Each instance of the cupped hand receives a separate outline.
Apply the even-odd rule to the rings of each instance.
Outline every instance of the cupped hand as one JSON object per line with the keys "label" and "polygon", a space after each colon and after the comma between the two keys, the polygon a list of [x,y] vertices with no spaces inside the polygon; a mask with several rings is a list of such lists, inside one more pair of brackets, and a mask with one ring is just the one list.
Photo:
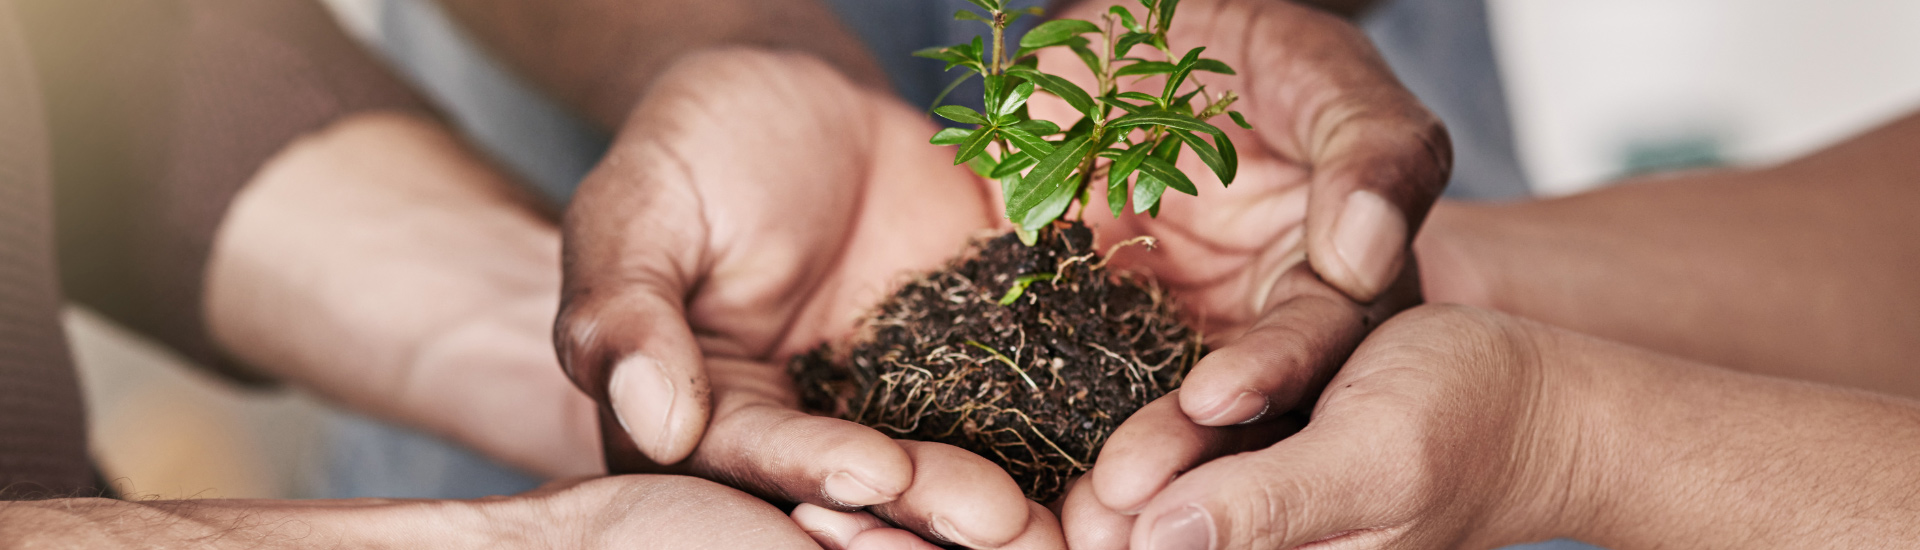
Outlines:
{"label": "cupped hand", "polygon": [[[1231,548],[1290,548],[1320,541],[1337,548],[1485,548],[1549,538],[1551,525],[1562,518],[1542,514],[1580,514],[1568,491],[1579,431],[1579,377],[1561,366],[1571,360],[1552,329],[1497,314],[1455,306],[1425,306],[1399,315],[1369,336],[1327,388],[1304,429],[1272,446],[1205,462],[1180,465],[1185,472],[1145,503],[1135,517],[1114,516],[1099,509],[1099,503],[1068,503],[1067,520],[1083,515],[1108,527],[1074,548],[1218,549]],[[1221,438],[1216,428],[1163,426],[1165,431],[1231,448],[1252,442]]]}
{"label": "cupped hand", "polygon": [[[1387,317],[1420,301],[1408,246],[1449,177],[1452,150],[1445,129],[1397,80],[1358,28],[1328,14],[1282,0],[1191,0],[1181,3],[1168,37],[1175,54],[1204,45],[1204,56],[1226,62],[1238,75],[1195,73],[1211,94],[1231,90],[1242,98],[1233,105],[1254,127],[1247,131],[1222,118],[1214,120],[1239,147],[1240,169],[1231,187],[1222,188],[1214,174],[1189,151],[1178,164],[1197,181],[1199,196],[1166,197],[1157,217],[1130,213],[1115,219],[1102,210],[1085,214],[1108,243],[1147,234],[1161,242],[1152,253],[1121,251],[1115,264],[1150,271],[1181,301],[1217,349],[1197,364],[1170,402],[1144,409],[1112,436],[1084,489],[1112,510],[1136,510],[1180,471],[1152,461],[1126,458],[1114,449],[1148,447],[1199,460],[1220,454],[1219,440],[1247,440],[1246,429],[1194,439],[1146,428],[1190,423],[1220,427],[1245,424],[1272,440],[1286,425],[1268,422],[1308,403],[1364,336]],[[1087,75],[1081,61],[1069,52],[1046,50],[1040,59],[1043,69],[1067,76]],[[1112,2],[1085,2],[1059,15],[1099,22]],[[1072,112],[1061,102],[1034,100],[1035,117],[1068,120]],[[1162,76],[1122,85],[1157,92]],[[1140,46],[1130,54],[1152,58],[1150,47]],[[1076,531],[1074,513],[1066,514],[1070,537]],[[1098,188],[1091,204],[1106,204]]]}
{"label": "cupped hand", "polygon": [[936,130],[923,116],[879,91],[855,86],[824,63],[799,55],[737,49],[694,55],[667,72],[634,113],[606,158],[584,183],[564,219],[564,303],[555,327],[555,342],[567,373],[614,417],[603,431],[614,471],[682,471],[716,479],[771,499],[808,503],[841,511],[863,508],[921,535],[974,547],[998,547],[1027,535],[1027,501],[1008,475],[985,459],[947,445],[892,440],[867,426],[801,412],[783,360],[816,344],[850,334],[859,316],[911,273],[936,268],[996,221],[986,187],[926,140]]}

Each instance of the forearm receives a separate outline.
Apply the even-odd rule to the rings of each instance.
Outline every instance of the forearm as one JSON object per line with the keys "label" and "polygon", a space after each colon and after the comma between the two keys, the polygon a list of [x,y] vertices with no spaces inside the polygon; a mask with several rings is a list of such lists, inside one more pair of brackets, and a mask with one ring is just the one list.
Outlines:
{"label": "forearm", "polygon": [[1435,210],[1417,244],[1429,299],[1488,307],[1628,343],[1738,369],[1920,396],[1920,382],[1907,359],[1920,352],[1919,286],[1910,283],[1920,268],[1920,199],[1920,161],[1909,145],[1920,139],[1920,117],[1911,117],[1810,157],[1772,169],[1688,174],[1624,185],[1563,199],[1490,206],[1444,203]]}
{"label": "forearm", "polygon": [[1913,491],[1920,477],[1920,402],[1730,371],[1573,336],[1547,348],[1543,355],[1569,357],[1566,368],[1585,370],[1584,379],[1592,381],[1576,404],[1583,420],[1572,433],[1578,434],[1571,486],[1583,488],[1582,507],[1593,512],[1585,517],[1567,517],[1567,530],[1559,532],[1611,548],[1884,548],[1910,546],[1920,538],[1920,505]]}
{"label": "forearm", "polygon": [[722,45],[748,45],[803,52],[819,56],[862,83],[884,88],[886,78],[859,41],[843,28],[831,11],[818,0],[712,0],[697,2],[665,0],[439,0],[462,23],[508,63],[607,130],[616,128],[660,72],[686,53]]}
{"label": "forearm", "polygon": [[198,548],[313,548],[318,547],[373,548],[469,547],[488,542],[477,537],[490,524],[478,509],[462,503],[426,501],[256,501],[196,500],[133,502],[96,498],[11,502],[0,502],[0,549],[27,548],[121,548],[190,546]]}
{"label": "forearm", "polygon": [[459,142],[443,124],[418,117],[378,113],[354,116],[292,144],[269,163],[237,198],[218,236],[207,282],[209,324],[221,345],[242,360],[368,413],[400,420],[489,451],[499,459],[549,475],[576,475],[596,470],[587,402],[560,375],[548,337],[559,293],[559,242],[556,228],[493,167]]}

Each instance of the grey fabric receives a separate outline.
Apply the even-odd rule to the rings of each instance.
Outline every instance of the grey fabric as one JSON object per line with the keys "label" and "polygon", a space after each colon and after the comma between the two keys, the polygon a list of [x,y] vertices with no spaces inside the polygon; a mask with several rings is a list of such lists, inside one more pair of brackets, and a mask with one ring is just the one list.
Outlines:
{"label": "grey fabric", "polygon": [[48,148],[38,91],[12,3],[0,0],[0,499],[63,497],[95,491],[86,444],[85,421],[80,392],[60,323],[61,294],[56,277]]}

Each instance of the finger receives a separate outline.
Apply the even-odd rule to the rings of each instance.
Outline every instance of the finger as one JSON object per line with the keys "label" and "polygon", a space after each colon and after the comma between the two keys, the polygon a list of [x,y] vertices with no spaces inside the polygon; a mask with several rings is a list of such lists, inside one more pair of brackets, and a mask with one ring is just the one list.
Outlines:
{"label": "finger", "polygon": [[690,459],[695,474],[723,481],[770,499],[808,503],[844,511],[893,501],[915,483],[915,463],[899,444],[874,429],[841,419],[809,415],[795,409],[793,393],[785,378],[765,376],[770,366],[743,360],[713,359],[707,365],[714,384],[715,415],[706,437]]}
{"label": "finger", "polygon": [[893,528],[882,528],[865,531],[855,538],[847,550],[939,550],[940,547],[929,542],[909,531]]}
{"label": "finger", "polygon": [[[1061,506],[1061,523],[1069,547],[1075,550],[1126,550],[1134,518],[1111,509],[1102,504],[1091,488],[1091,477],[1083,476],[1070,486]],[[1101,466],[1096,463],[1095,470]]]}
{"label": "finger", "polygon": [[575,384],[601,404],[603,417],[611,416],[619,432],[602,423],[603,443],[609,447],[629,445],[645,455],[645,462],[610,455],[608,466],[615,473],[628,473],[652,464],[674,464],[687,457],[701,436],[710,416],[709,384],[696,343],[677,302],[667,297],[672,291],[658,284],[633,284],[613,295],[569,291],[555,329],[561,364]]}
{"label": "finger", "polygon": [[543,528],[516,533],[525,536],[547,538],[528,542],[526,546],[571,547],[709,548],[722,536],[729,548],[779,549],[819,549],[803,530],[771,504],[720,484],[687,476],[636,475],[598,478],[551,492],[477,501],[484,506],[503,509],[487,517],[515,518]]}
{"label": "finger", "polygon": [[1323,117],[1332,126],[1315,132],[1321,139],[1312,146],[1314,168],[1307,217],[1308,249],[1311,262],[1329,282],[1357,301],[1368,302],[1383,292],[1400,272],[1410,240],[1448,181],[1451,167],[1451,144],[1440,122],[1415,104],[1411,107],[1357,115],[1351,118]]}
{"label": "finger", "polygon": [[801,503],[790,513],[790,517],[819,544],[826,550],[848,550],[853,540],[859,535],[869,530],[887,528],[887,524],[870,513],[837,511],[806,503]]}
{"label": "finger", "polygon": [[876,515],[929,539],[978,549],[997,548],[1010,543],[1027,529],[1031,512],[1024,494],[1004,470],[983,458],[954,446],[938,443],[897,440],[897,444],[911,457],[915,474],[912,486],[895,501],[870,508]]}
{"label": "finger", "polygon": [[1023,531],[1013,540],[999,547],[998,550],[1065,550],[1067,546],[1061,522],[1054,513],[1042,504],[1030,500],[1026,502],[1028,510],[1028,522]]}
{"label": "finger", "polygon": [[1353,538],[1362,544],[1393,533],[1393,527],[1404,524],[1416,486],[1404,453],[1391,452],[1418,438],[1404,423],[1382,418],[1355,418],[1351,414],[1341,419],[1318,418],[1303,431],[1265,450],[1226,457],[1204,464],[1169,484],[1135,519],[1130,540],[1134,548],[1168,549],[1205,548],[1289,548],[1337,536]]}
{"label": "finger", "polygon": [[1186,416],[1203,426],[1224,426],[1246,423],[1292,410],[1320,389],[1356,347],[1366,332],[1366,310],[1324,282],[1304,263],[1281,274],[1266,294],[1270,297],[1259,318],[1245,334],[1201,359],[1182,383],[1178,401]]}
{"label": "finger", "polygon": [[1252,68],[1241,82],[1246,101],[1243,107],[1267,147],[1312,168],[1306,226],[1310,262],[1327,281],[1358,302],[1370,302],[1393,281],[1411,238],[1450,178],[1453,148],[1443,124],[1408,91],[1358,28],[1329,14],[1289,3],[1240,3],[1223,8],[1248,12],[1216,14],[1223,32],[1248,40],[1245,63]]}
{"label": "finger", "polygon": [[1296,415],[1241,426],[1211,427],[1195,424],[1179,409],[1180,395],[1184,388],[1160,398],[1130,416],[1108,439],[1087,479],[1090,490],[1104,508],[1127,514],[1137,513],[1160,491],[1177,476],[1214,457],[1266,447],[1297,430],[1302,423]]}
{"label": "finger", "polygon": [[[614,150],[585,181],[569,208],[564,224],[562,305],[554,327],[554,343],[563,368],[576,385],[603,407],[645,458],[656,464],[673,464],[685,458],[699,439],[709,417],[708,386],[698,345],[685,318],[685,300],[700,270],[699,254],[708,248],[699,199],[686,175],[666,170],[649,171],[633,167],[673,166],[673,152],[645,139]],[[612,436],[602,443],[612,450],[624,442]],[[624,466],[643,466],[643,459]]]}

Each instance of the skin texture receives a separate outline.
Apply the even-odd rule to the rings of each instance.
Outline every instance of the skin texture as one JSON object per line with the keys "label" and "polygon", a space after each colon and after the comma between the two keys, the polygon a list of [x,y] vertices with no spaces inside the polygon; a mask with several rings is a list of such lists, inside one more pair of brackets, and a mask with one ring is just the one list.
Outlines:
{"label": "skin texture", "polygon": [[984,184],[950,163],[942,149],[925,143],[934,128],[920,114],[873,90],[859,87],[822,62],[802,55],[733,49],[699,54],[663,75],[600,167],[584,183],[566,217],[564,304],[554,333],[563,365],[582,388],[606,401],[645,457],[623,467],[694,472],[772,498],[844,510],[862,506],[921,535],[976,547],[999,547],[1032,535],[1023,496],[1007,475],[978,456],[944,445],[895,441],[863,425],[800,413],[785,367],[786,357],[851,331],[858,316],[888,293],[897,277],[936,267],[996,222]]}
{"label": "skin texture", "polygon": [[[1068,499],[1066,532],[1077,548],[1113,548],[1152,541],[1140,531],[1209,490],[1228,490],[1228,479],[1291,501],[1225,497],[1208,506],[1218,528],[1232,531],[1260,510],[1361,510],[1344,495],[1370,484],[1317,492],[1301,478],[1247,483],[1255,470],[1303,471],[1332,480],[1374,476],[1411,488],[1371,494],[1372,510],[1337,529],[1321,522],[1308,529],[1274,518],[1276,529],[1310,533],[1235,532],[1219,543],[1296,544],[1358,528],[1333,547],[1449,546],[1465,540],[1468,547],[1568,535],[1614,546],[1742,547],[1747,543],[1848,547],[1887,545],[1885,537],[1914,536],[1887,526],[1890,517],[1910,524],[1911,502],[1883,492],[1913,473],[1874,465],[1896,463],[1913,416],[1905,401],[1730,373],[1592,341],[1564,346],[1474,344],[1468,334],[1426,339],[1464,347],[1453,360],[1415,357],[1380,372],[1414,371],[1444,378],[1515,353],[1540,356],[1522,363],[1596,365],[1563,382],[1540,381],[1541,391],[1579,393],[1546,400],[1589,402],[1573,416],[1592,419],[1566,433],[1552,424],[1486,427],[1477,437],[1520,437],[1549,457],[1476,478],[1491,456],[1437,459],[1439,466],[1392,464],[1355,457],[1317,462],[1303,457],[1332,452],[1304,447],[1343,444],[1402,445],[1356,429],[1345,437],[1311,437],[1352,421],[1386,432],[1396,424],[1334,406],[1341,398],[1372,386],[1344,384],[1368,371],[1367,351],[1384,333],[1373,335],[1322,396],[1306,431],[1269,448],[1257,436],[1228,445],[1229,434],[1164,414],[1139,414],[1116,432],[1091,475],[1099,499]],[[1495,206],[1440,205],[1419,245],[1426,295],[1437,301],[1481,304],[1697,359],[1723,362],[1741,370],[1912,396],[1920,383],[1911,373],[1914,289],[1908,280],[1920,251],[1912,208],[1920,199],[1911,184],[1918,168],[1910,152],[1920,137],[1920,117],[1908,117],[1813,155],[1775,168],[1676,175],[1563,199]],[[1400,439],[1419,442],[1486,425],[1490,419],[1567,416],[1483,399],[1524,370],[1433,391],[1492,413],[1401,433]],[[1501,487],[1511,477],[1519,485],[1443,506],[1418,489],[1440,480],[1466,488]],[[1127,505],[1152,499],[1125,538],[1115,532]],[[1566,510],[1564,518],[1527,518],[1525,509]],[[1578,448],[1571,458],[1552,458],[1551,448]],[[1547,530],[1501,531],[1513,525],[1549,525]],[[1577,472],[1546,481],[1528,481],[1557,471]],[[1891,457],[1869,448],[1887,441]],[[1611,380],[1617,370],[1640,379]],[[1420,417],[1447,412],[1414,408]],[[1558,487],[1588,485],[1586,493]]]}
{"label": "skin texture", "polygon": [[[1116,242],[1144,234],[1157,238],[1163,246],[1151,253],[1123,253],[1114,261],[1123,267],[1151,272],[1181,300],[1218,350],[1199,363],[1182,387],[1181,411],[1210,425],[1230,425],[1261,417],[1270,418],[1303,404],[1373,324],[1416,301],[1417,287],[1406,281],[1407,243],[1447,180],[1452,155],[1445,129],[1400,85],[1358,29],[1330,15],[1286,2],[1266,0],[1193,0],[1182,3],[1169,37],[1175,52],[1205,44],[1207,57],[1221,59],[1241,72],[1236,76],[1204,73],[1196,77],[1212,90],[1233,90],[1244,98],[1234,105],[1256,128],[1251,132],[1217,119],[1240,149],[1240,173],[1233,186],[1225,189],[1190,151],[1178,163],[1202,189],[1198,197],[1176,196],[1165,198],[1158,218],[1129,214],[1114,220],[1105,209],[1104,185],[1093,194],[1096,211],[1085,215],[1103,241]],[[1356,263],[1339,253],[1340,219],[1355,191],[1382,198],[1392,212],[1351,227],[1365,242],[1378,242],[1372,260]],[[1043,53],[1042,69],[1077,79],[1091,90],[1091,75],[1069,51]],[[1073,120],[1065,103],[1044,96],[1031,102],[1038,118]],[[1060,16],[1097,21],[1110,3],[1080,4]],[[1131,86],[1157,92],[1162,77],[1151,77]],[[1295,346],[1237,346],[1241,342],[1285,341]],[[1144,47],[1133,54],[1151,56]]]}
{"label": "skin texture", "polygon": [[[1179,477],[1134,519],[1133,548],[1288,548],[1317,541],[1315,548],[1481,548],[1570,535],[1611,547],[1788,548],[1892,547],[1914,540],[1920,509],[1908,489],[1920,476],[1908,457],[1920,449],[1920,404],[1906,399],[1747,374],[1664,356],[1489,312],[1454,306],[1428,306],[1400,315],[1369,337],[1329,387],[1305,430],[1269,448],[1215,460]],[[1182,532],[1170,519],[1199,510],[1199,528]]]}
{"label": "skin texture", "polygon": [[549,476],[583,475],[600,471],[592,405],[560,372],[545,334],[558,294],[559,233],[552,222],[530,206],[497,169],[460,142],[442,124],[413,115],[370,113],[348,118],[295,143],[268,163],[234,202],[215,243],[208,270],[206,315],[216,340],[239,359],[355,409],[427,429],[515,465]]}
{"label": "skin texture", "polygon": [[1429,299],[1490,308],[1675,355],[1754,372],[1837,384],[1908,396],[1920,396],[1920,376],[1914,376],[1911,359],[1920,351],[1919,287],[1911,283],[1920,267],[1920,219],[1912,211],[1920,202],[1920,155],[1920,115],[1910,115],[1815,154],[1776,167],[1677,174],[1637,181],[1567,198],[1501,205],[1441,204],[1418,245]]}
{"label": "skin texture", "polygon": [[105,499],[68,499],[0,503],[0,548],[111,548],[150,547],[237,548],[315,548],[530,547],[568,549],[632,548],[665,549],[816,549],[820,547],[771,505],[738,491],[707,481],[681,476],[624,476],[557,482],[523,495],[467,501],[365,499],[285,501],[249,500],[125,501]]}

